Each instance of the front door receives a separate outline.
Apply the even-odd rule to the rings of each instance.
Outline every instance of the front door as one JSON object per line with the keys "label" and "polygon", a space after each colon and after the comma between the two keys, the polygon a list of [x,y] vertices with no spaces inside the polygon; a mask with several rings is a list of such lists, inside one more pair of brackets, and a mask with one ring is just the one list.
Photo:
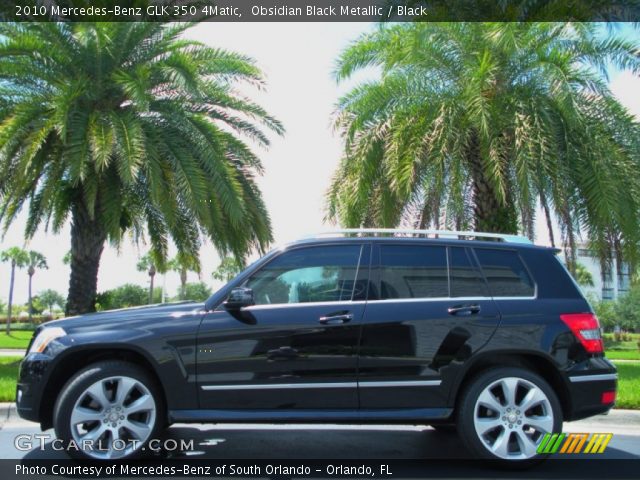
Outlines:
{"label": "front door", "polygon": [[360,243],[351,244],[303,246],[288,250],[277,256],[251,276],[243,286],[253,289],[255,304],[233,314],[220,307],[205,316],[198,337],[198,379],[200,407],[204,409],[356,409],[358,404],[357,393],[357,342],[365,305],[370,248]]}

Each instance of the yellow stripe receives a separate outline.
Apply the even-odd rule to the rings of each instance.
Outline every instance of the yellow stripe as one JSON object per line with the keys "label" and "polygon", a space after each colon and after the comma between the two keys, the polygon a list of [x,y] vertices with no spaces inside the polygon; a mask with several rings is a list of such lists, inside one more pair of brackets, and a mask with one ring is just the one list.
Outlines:
{"label": "yellow stripe", "polygon": [[592,435],[592,438],[584,453],[596,453],[598,450],[602,441],[606,435],[607,434],[605,434],[596,433]]}
{"label": "yellow stripe", "polygon": [[607,433],[609,434],[604,434],[605,436],[605,438],[598,452],[596,453],[603,453],[605,449],[610,441],[613,435],[612,433]]}
{"label": "yellow stripe", "polygon": [[598,434],[593,434],[595,435],[592,435],[590,440],[585,449],[583,453],[590,453],[592,447],[596,439],[597,435]]}

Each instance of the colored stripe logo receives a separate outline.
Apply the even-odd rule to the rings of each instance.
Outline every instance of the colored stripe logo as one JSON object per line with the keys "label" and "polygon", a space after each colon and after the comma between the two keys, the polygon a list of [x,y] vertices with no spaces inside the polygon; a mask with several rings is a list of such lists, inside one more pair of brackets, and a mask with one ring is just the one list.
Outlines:
{"label": "colored stripe logo", "polygon": [[569,434],[559,433],[545,433],[537,449],[537,454],[573,454],[584,453],[599,454],[603,453],[610,441],[613,435],[612,433],[573,433]]}

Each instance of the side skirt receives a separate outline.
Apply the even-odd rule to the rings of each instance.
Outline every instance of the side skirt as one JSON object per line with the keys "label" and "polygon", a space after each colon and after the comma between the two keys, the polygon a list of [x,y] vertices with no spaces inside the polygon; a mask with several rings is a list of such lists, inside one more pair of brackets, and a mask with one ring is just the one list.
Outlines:
{"label": "side skirt", "polygon": [[425,424],[431,421],[444,421],[451,417],[453,408],[426,408],[422,409],[388,409],[354,410],[317,410],[313,409],[297,410],[216,410],[169,410],[169,418],[171,423],[360,423],[364,424],[407,423]]}

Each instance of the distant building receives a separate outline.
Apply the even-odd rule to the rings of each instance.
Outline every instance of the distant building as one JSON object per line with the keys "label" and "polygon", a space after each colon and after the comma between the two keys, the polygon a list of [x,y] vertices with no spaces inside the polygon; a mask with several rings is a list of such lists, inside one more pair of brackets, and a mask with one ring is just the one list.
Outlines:
{"label": "distant building", "polygon": [[607,269],[602,276],[600,260],[585,244],[579,244],[577,252],[577,262],[582,265],[591,273],[594,285],[590,286],[580,285],[584,293],[602,300],[613,300],[628,292],[630,285],[630,273],[628,264],[623,263],[619,274],[615,255]]}

